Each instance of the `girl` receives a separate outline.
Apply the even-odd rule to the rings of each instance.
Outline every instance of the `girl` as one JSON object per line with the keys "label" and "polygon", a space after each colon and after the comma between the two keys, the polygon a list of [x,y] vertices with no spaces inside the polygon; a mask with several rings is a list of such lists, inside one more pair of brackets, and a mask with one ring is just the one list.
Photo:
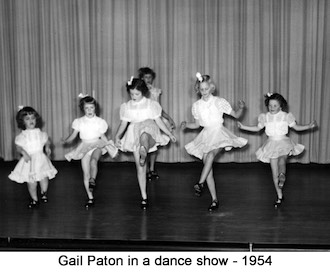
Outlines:
{"label": "girl", "polygon": [[268,137],[267,141],[257,150],[256,155],[259,160],[266,163],[270,163],[274,185],[277,193],[277,199],[274,204],[275,208],[279,207],[282,203],[283,199],[283,194],[282,189],[286,179],[286,162],[289,155],[297,155],[303,152],[304,148],[303,145],[294,143],[290,138],[286,136],[289,127],[297,131],[301,131],[310,129],[316,127],[316,122],[314,121],[307,125],[297,125],[295,118],[292,113],[285,112],[287,109],[287,102],[282,95],[275,93],[268,93],[265,100],[265,104],[268,110],[268,113],[259,115],[258,120],[258,126],[246,126],[239,122],[238,123],[238,127],[243,130],[254,132],[257,132],[265,128],[265,132]]}
{"label": "girl", "polygon": [[81,98],[79,104],[80,110],[84,113],[83,117],[75,119],[72,124],[73,132],[67,139],[63,140],[64,144],[72,142],[77,136],[79,132],[79,138],[83,141],[73,150],[64,156],[69,162],[72,159],[77,160],[81,160],[81,162],[84,178],[84,184],[88,199],[87,203],[84,205],[87,208],[94,206],[94,200],[93,191],[96,186],[96,178],[98,170],[98,162],[101,156],[107,152],[114,158],[119,150],[114,145],[113,141],[109,141],[105,135],[105,133],[108,129],[108,125],[105,120],[95,115],[98,106],[97,102],[93,97],[80,94],[79,97]]}
{"label": "girl", "polygon": [[[26,106],[21,108],[16,115],[17,126],[23,131],[15,138],[15,143],[19,152],[23,155],[14,169],[9,176],[10,179],[18,183],[22,183],[26,182],[31,199],[28,205],[29,208],[34,208],[39,205],[37,189],[38,181],[41,189],[41,201],[47,204],[48,200],[47,194],[49,179],[53,179],[57,173],[57,171],[52,164],[49,157],[51,153],[49,137],[48,137],[47,133],[40,130],[42,124],[40,115],[31,107]],[[45,149],[46,155],[44,152]]]}
{"label": "girl", "polygon": [[200,196],[206,180],[212,199],[212,201],[208,208],[209,211],[216,210],[219,206],[215,185],[212,166],[214,159],[223,149],[227,151],[235,147],[241,147],[247,144],[247,140],[236,136],[223,126],[223,114],[231,115],[235,118],[239,118],[243,111],[244,105],[245,105],[243,101],[239,101],[239,109],[235,112],[229,103],[225,99],[213,96],[215,85],[211,80],[210,76],[197,73],[197,80],[195,86],[195,90],[201,95],[201,99],[194,103],[192,107],[192,113],[195,119],[194,123],[188,123],[185,121],[181,123],[181,129],[197,129],[202,125],[203,129],[193,141],[185,145],[186,151],[191,155],[203,160],[204,166],[199,181],[194,187],[196,195]]}
{"label": "girl", "polygon": [[[148,153],[156,151],[158,145],[166,145],[169,141],[169,137],[173,142],[177,141],[175,137],[166,127],[161,118],[162,109],[159,103],[145,97],[149,95],[149,90],[146,84],[143,80],[131,77],[131,79],[127,84],[127,91],[132,99],[126,103],[123,103],[120,108],[120,117],[121,121],[115,139],[116,146],[117,146],[124,152],[133,152],[136,166],[139,185],[142,198],[141,203],[141,208],[145,210],[148,206],[148,203],[146,185],[146,161]],[[166,134],[167,135],[161,134],[160,129]],[[126,130],[125,134],[121,137],[125,130]],[[127,124],[128,126],[126,131]]]}
{"label": "girl", "polygon": [[[156,74],[151,68],[147,67],[143,67],[138,70],[139,76],[139,78],[143,80],[146,84],[149,90],[150,94],[150,99],[156,101],[160,104],[160,95],[162,94],[162,90],[154,87],[152,84],[156,76]],[[158,174],[155,170],[155,164],[157,156],[157,151],[150,153],[149,162],[149,170],[147,173],[147,177],[148,181],[156,180],[160,179]],[[175,123],[171,117],[162,109],[162,113],[161,114],[162,120],[170,131],[172,132],[175,128]]]}

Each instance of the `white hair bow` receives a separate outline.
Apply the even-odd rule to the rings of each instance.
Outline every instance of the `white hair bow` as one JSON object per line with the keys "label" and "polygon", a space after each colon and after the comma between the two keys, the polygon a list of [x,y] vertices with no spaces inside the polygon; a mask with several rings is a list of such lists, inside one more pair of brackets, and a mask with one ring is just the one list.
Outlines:
{"label": "white hair bow", "polygon": [[77,96],[82,99],[83,98],[88,96],[88,94],[85,94],[81,93]]}
{"label": "white hair bow", "polygon": [[24,105],[19,105],[18,107],[18,111],[22,110],[24,107]]}
{"label": "white hair bow", "polygon": [[268,97],[271,97],[273,93],[269,92],[266,94]]}
{"label": "white hair bow", "polygon": [[196,76],[199,82],[202,82],[203,80],[203,78],[200,72],[198,72],[197,71]]}
{"label": "white hair bow", "polygon": [[132,85],[132,82],[134,78],[132,75],[130,79],[127,83],[129,87],[130,86]]}

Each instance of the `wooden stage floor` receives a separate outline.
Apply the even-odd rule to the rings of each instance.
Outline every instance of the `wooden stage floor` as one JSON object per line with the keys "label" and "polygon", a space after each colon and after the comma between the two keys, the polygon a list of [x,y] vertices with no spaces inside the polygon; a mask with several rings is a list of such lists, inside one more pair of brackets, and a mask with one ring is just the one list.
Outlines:
{"label": "wooden stage floor", "polygon": [[275,192],[271,179],[270,165],[261,163],[241,164],[215,164],[214,169],[221,209],[210,214],[207,210],[210,200],[208,190],[200,198],[194,195],[193,185],[197,182],[202,167],[201,163],[169,164],[158,163],[158,171],[161,177],[159,181],[148,183],[150,207],[146,212],[139,209],[140,198],[134,163],[101,162],[95,195],[97,205],[88,211],[84,207],[86,197],[82,182],[82,173],[79,162],[53,162],[59,172],[56,178],[51,181],[49,191],[49,203],[40,205],[39,209],[31,210],[27,209],[28,195],[26,185],[10,181],[7,177],[16,162],[0,162],[0,250],[34,249],[57,250],[224,250],[229,251],[268,250],[330,250],[330,165],[304,164],[289,164],[284,194],[285,198],[284,206],[275,211],[272,203],[275,199]]}

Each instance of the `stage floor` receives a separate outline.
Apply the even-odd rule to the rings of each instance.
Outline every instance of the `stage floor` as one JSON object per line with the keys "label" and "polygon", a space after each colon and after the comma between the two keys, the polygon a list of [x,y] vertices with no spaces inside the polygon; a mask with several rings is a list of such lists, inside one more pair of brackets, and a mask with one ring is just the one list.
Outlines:
{"label": "stage floor", "polygon": [[0,195],[0,250],[30,249],[83,250],[250,250],[252,246],[254,250],[301,250],[305,249],[330,250],[330,165],[302,164],[289,164],[285,189],[285,203],[280,209],[274,209],[273,202],[276,198],[269,165],[260,163],[236,164],[214,164],[214,171],[220,203],[219,211],[211,213],[206,210],[211,200],[207,188],[201,197],[195,197],[193,187],[197,181],[201,171],[202,163],[168,164],[158,163],[159,181],[148,183],[150,207],[147,211],[140,210],[140,198],[134,163],[100,162],[95,196],[96,206],[88,210],[84,208],[86,197],[82,181],[82,173],[79,162],[53,162],[59,172],[55,179],[50,182],[49,195],[49,203],[40,205],[39,209],[31,210],[27,209],[28,195],[26,185],[10,181],[7,177],[16,162],[0,162],[0,177],[1,186]]}

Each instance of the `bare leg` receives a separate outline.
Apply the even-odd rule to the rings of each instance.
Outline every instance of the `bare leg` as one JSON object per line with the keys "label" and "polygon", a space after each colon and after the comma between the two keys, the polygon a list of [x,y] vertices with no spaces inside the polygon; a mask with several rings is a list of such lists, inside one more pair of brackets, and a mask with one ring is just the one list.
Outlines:
{"label": "bare leg", "polygon": [[95,187],[96,186],[95,181],[98,171],[98,162],[102,154],[102,150],[100,149],[95,149],[92,154],[91,156],[90,163],[90,173],[89,186],[89,190],[93,191],[93,190]]}
{"label": "bare leg", "polygon": [[279,200],[281,200],[283,197],[282,189],[280,187],[279,189],[278,181],[278,177],[279,173],[278,168],[279,170],[278,163],[279,159],[271,159],[270,162],[272,172],[272,176],[275,189],[276,189],[277,195]]}
{"label": "bare leg", "polygon": [[89,155],[85,155],[81,160],[81,164],[83,172],[84,186],[89,199],[94,199],[93,194],[89,189],[90,170],[90,164],[91,156]]}
{"label": "bare leg", "polygon": [[147,158],[147,154],[150,148],[155,145],[155,141],[151,136],[150,134],[146,133],[142,133],[140,137],[140,142],[139,153],[140,155],[139,162],[141,166],[144,166]]}
{"label": "bare leg", "polygon": [[214,159],[219,152],[220,152],[221,148],[219,148],[211,151],[203,156],[203,160],[204,166],[198,183],[200,184],[204,183],[210,172],[211,171]]}
{"label": "bare leg", "polygon": [[42,202],[47,203],[48,201],[47,193],[49,184],[49,182],[48,178],[44,178],[44,179],[40,181],[41,195],[42,195],[41,198]]}
{"label": "bare leg", "polygon": [[37,182],[27,182],[27,185],[30,196],[32,200],[37,201],[38,201],[37,190],[37,184],[38,186]]}
{"label": "bare leg", "polygon": [[278,164],[279,174],[278,179],[279,177],[279,181],[278,183],[280,188],[283,188],[284,184],[286,180],[286,166],[287,156],[282,156],[278,158]]}
{"label": "bare leg", "polygon": [[159,179],[159,175],[158,174],[155,170],[155,164],[157,156],[157,151],[156,151],[149,154],[149,163],[150,161],[149,171],[147,171],[148,180],[150,181],[153,180],[157,180]]}

